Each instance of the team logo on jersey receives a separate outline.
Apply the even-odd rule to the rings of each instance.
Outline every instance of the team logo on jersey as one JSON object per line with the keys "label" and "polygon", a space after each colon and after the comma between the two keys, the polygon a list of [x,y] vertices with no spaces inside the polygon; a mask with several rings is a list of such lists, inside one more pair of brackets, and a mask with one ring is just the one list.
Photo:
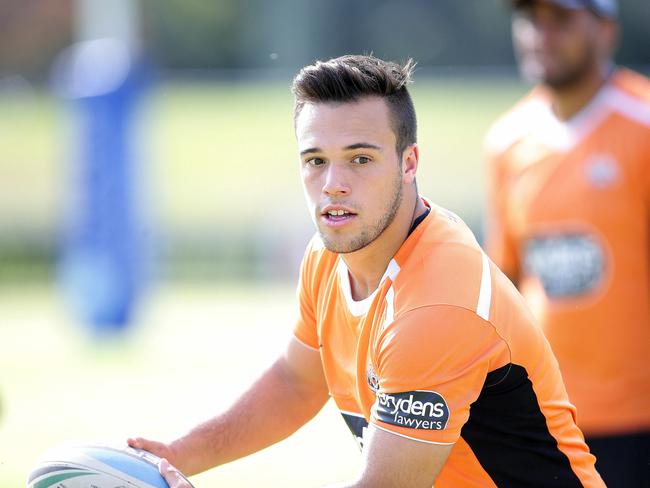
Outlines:
{"label": "team logo on jersey", "polygon": [[538,277],[542,284],[546,293],[549,297],[558,298],[574,296],[590,292],[599,282],[604,274],[605,264],[605,255],[600,243],[591,236],[584,234],[570,234],[535,238],[531,239],[526,243],[524,251],[524,267],[528,274]]}
{"label": "team logo on jersey", "polygon": [[379,389],[379,379],[371,364],[369,363],[368,363],[366,372],[367,378],[367,382],[370,388],[376,393]]}
{"label": "team logo on jersey", "polygon": [[439,393],[432,391],[417,390],[403,393],[379,393],[373,409],[375,415],[378,420],[390,424],[410,428],[425,430],[441,430],[446,427],[449,416],[449,409],[445,400]]}
{"label": "team logo on jersey", "polygon": [[616,160],[612,157],[606,154],[599,154],[590,158],[586,163],[586,172],[588,181],[596,188],[606,188],[618,182],[621,176],[619,166]]}

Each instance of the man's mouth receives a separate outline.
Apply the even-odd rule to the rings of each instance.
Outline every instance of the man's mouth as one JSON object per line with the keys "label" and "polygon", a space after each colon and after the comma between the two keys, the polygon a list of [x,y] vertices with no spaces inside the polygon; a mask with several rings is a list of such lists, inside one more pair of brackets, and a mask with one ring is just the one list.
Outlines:
{"label": "man's mouth", "polygon": [[326,210],[321,214],[326,222],[332,224],[345,222],[351,219],[357,215],[348,209],[338,208],[331,208]]}
{"label": "man's mouth", "polygon": [[347,211],[343,210],[331,210],[325,213],[326,217],[332,220],[343,220],[343,219],[348,217],[353,214]]}

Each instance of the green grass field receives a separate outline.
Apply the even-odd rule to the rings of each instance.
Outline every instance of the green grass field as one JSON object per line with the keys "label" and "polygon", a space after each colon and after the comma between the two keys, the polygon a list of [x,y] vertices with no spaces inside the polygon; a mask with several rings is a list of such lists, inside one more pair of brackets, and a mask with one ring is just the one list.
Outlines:
{"label": "green grass field", "polygon": [[[273,358],[289,335],[294,314],[294,293],[290,286],[259,285],[166,287],[153,293],[145,305],[132,333],[121,341],[94,343],[86,331],[67,317],[54,290],[48,286],[33,286],[1,290],[0,303],[3,318],[0,351],[2,414],[0,421],[0,487],[21,487],[31,465],[44,450],[71,441],[98,441],[121,442],[128,436],[138,434],[167,439],[218,411]],[[263,452],[194,478],[198,487],[223,486],[312,486],[344,479],[352,473],[360,458],[356,444],[333,405],[328,404],[315,420],[287,441]]]}
{"label": "green grass field", "polygon": [[[119,441],[136,434],[168,439],[221,408],[272,357],[289,333],[294,311],[293,286],[262,284],[237,285],[224,283],[192,284],[165,283],[150,295],[131,334],[125,340],[95,344],[67,314],[51,281],[25,284],[0,281],[0,487],[21,487],[30,466],[44,449],[72,440]],[[280,225],[309,225],[299,182],[291,116],[291,101],[286,84],[247,83],[241,84],[164,84],[151,95],[144,118],[146,193],[162,232],[172,236],[234,235],[248,229],[286,229]],[[524,87],[512,80],[481,79],[417,80],[413,93],[419,116],[420,170],[418,179],[421,192],[475,224],[480,219],[482,199],[481,140],[491,121],[523,93]],[[0,243],[13,242],[20,246],[24,237],[53,240],[66,193],[67,157],[61,106],[49,96],[39,91],[0,95]],[[279,446],[196,478],[196,486],[315,486],[344,479],[358,466],[359,453],[341,418],[329,404],[313,423]],[[3,260],[0,244],[0,270],[13,264]]]}

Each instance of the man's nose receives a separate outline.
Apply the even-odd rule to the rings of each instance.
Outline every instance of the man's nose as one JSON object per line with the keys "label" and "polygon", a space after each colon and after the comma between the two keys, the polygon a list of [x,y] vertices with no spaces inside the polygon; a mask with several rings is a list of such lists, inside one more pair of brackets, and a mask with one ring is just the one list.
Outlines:
{"label": "man's nose", "polygon": [[348,195],[351,190],[348,180],[347,171],[340,165],[335,163],[331,163],[326,170],[324,183],[322,191],[328,195],[335,196]]}

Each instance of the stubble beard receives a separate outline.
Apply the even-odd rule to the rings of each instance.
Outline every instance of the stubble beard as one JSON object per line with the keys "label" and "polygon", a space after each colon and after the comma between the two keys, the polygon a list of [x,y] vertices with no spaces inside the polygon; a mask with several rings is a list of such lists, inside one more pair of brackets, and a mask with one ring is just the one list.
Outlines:
{"label": "stubble beard", "polygon": [[341,239],[329,239],[319,226],[319,234],[326,248],[330,251],[335,253],[344,254],[352,253],[362,249],[369,245],[382,235],[385,230],[394,220],[402,202],[403,194],[401,180],[401,175],[398,175],[392,196],[380,218],[374,224],[365,226],[358,234],[354,236],[348,241],[344,241]]}
{"label": "stubble beard", "polygon": [[582,80],[585,79],[587,74],[591,68],[590,60],[586,59],[582,59],[580,64],[575,66],[571,69],[553,76],[544,76],[543,83],[550,88],[556,91],[561,91],[569,89],[579,85]]}

